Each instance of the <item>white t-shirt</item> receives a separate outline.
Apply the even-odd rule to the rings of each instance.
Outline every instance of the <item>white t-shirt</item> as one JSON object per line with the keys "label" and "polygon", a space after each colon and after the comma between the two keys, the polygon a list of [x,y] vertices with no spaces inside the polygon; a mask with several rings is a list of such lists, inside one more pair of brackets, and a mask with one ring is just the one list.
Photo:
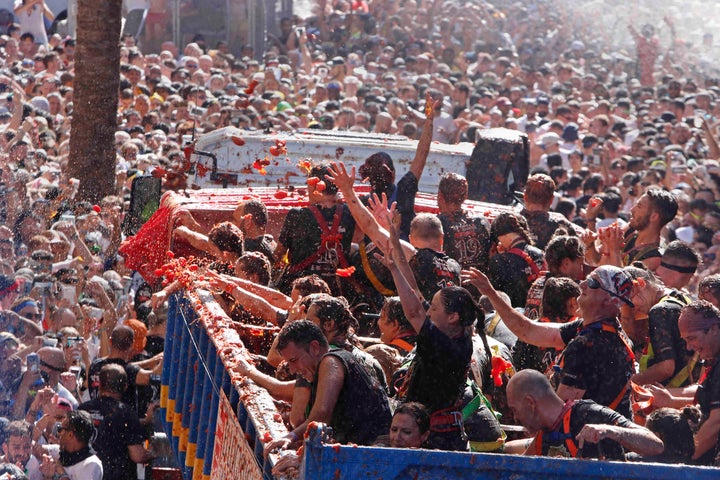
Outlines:
{"label": "white t-shirt", "polygon": [[[96,455],[92,455],[84,460],[68,467],[64,467],[66,472],[71,480],[102,480],[103,474],[103,467],[101,461]],[[46,449],[55,461],[59,461],[59,445],[47,445]]]}

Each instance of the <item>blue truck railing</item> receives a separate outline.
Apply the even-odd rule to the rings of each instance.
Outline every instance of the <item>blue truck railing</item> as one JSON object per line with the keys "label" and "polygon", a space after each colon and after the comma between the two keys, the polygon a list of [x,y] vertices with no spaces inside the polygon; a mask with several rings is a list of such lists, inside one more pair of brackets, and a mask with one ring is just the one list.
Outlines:
{"label": "blue truck railing", "polygon": [[[277,458],[274,454],[266,458],[262,454],[264,444],[271,439],[286,435],[287,431],[272,399],[267,392],[233,372],[234,359],[247,353],[231,321],[210,293],[201,290],[176,294],[170,298],[161,391],[161,414],[164,427],[185,480],[216,479],[272,479],[271,468]],[[306,438],[300,477],[309,480],[370,479],[397,480],[424,479],[508,479],[519,480],[543,478],[550,479],[707,480],[720,478],[720,469],[672,465],[558,459],[509,455],[361,447],[328,444],[322,441],[327,437],[327,428],[320,423],[311,427]]]}

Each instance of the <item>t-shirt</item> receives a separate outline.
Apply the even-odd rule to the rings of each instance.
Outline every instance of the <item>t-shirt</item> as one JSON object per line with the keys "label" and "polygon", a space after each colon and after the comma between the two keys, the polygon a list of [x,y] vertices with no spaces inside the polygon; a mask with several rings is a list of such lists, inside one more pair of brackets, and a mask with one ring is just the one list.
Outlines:
{"label": "t-shirt", "polygon": [[[336,273],[337,269],[341,267],[340,263],[339,250],[347,257],[349,253],[355,228],[355,221],[346,205],[340,205],[340,221],[336,234],[340,236],[335,249],[330,248],[325,250],[315,261],[303,268],[298,267],[310,257],[320,250],[323,232],[315,217],[309,207],[303,208],[294,208],[289,211],[286,217],[279,236],[279,242],[288,249],[289,270],[282,282],[281,289],[285,294],[289,293],[291,280],[310,274],[316,274],[322,277],[329,285],[334,295],[342,293]],[[337,207],[325,208],[317,206],[331,233],[335,215]]]}
{"label": "t-shirt", "polygon": [[464,211],[460,210],[451,214],[439,214],[438,217],[441,221],[444,233],[444,240],[443,247],[446,254],[457,261],[463,269],[474,267],[484,272],[487,270],[489,252],[491,245],[489,224],[483,217],[470,218]]}
{"label": "t-shirt", "polygon": [[[634,358],[626,343],[620,335],[623,335],[616,318],[607,318],[589,325],[580,327],[575,338],[570,341],[563,352],[559,365],[561,369],[560,376],[560,384],[586,391],[583,398],[592,400],[604,406],[610,406],[624,389],[621,402],[613,409],[628,418],[632,418],[630,403],[630,389],[626,388],[630,378],[634,372]],[[577,322],[572,322],[561,327],[561,333],[575,326]]]}
{"label": "t-shirt", "polygon": [[[720,357],[717,357],[706,365],[706,376],[698,387],[696,394],[694,403],[698,404],[705,419],[707,419],[714,409],[720,409],[720,368],[717,367],[720,361]],[[714,465],[714,460],[720,448],[720,442],[716,442],[715,448],[712,448],[696,462],[704,465]]]}
{"label": "t-shirt", "polygon": [[370,445],[379,435],[386,434],[389,430],[391,419],[391,412],[387,392],[387,386],[382,368],[373,357],[354,347],[351,351],[343,349],[332,349],[325,355],[337,357],[342,363],[345,373],[345,378],[332,415],[331,424],[335,441],[342,443],[353,443],[361,445]]}
{"label": "t-shirt", "polygon": [[569,430],[567,429],[565,415],[555,430],[542,432],[535,439],[541,444],[536,446],[544,456],[574,458],[572,457],[617,460],[624,460],[624,450],[620,444],[612,440],[604,439],[597,444],[585,442],[582,451],[578,450],[575,456],[571,450],[579,448],[575,438],[586,424],[593,424],[612,425],[627,428],[633,428],[637,426],[625,417],[610,409],[590,400],[577,400],[570,408]]}
{"label": "t-shirt", "polygon": [[103,366],[110,364],[117,364],[124,367],[128,378],[128,386],[121,400],[136,411],[138,403],[137,399],[136,378],[140,368],[135,365],[127,363],[123,360],[116,358],[99,358],[92,361],[89,371],[88,392],[91,399],[98,399],[100,382],[99,377],[100,372]]}
{"label": "t-shirt", "polygon": [[103,480],[137,480],[137,469],[136,465],[129,456],[128,446],[142,444],[146,438],[146,432],[139,422],[137,414],[127,405],[106,395],[81,404],[79,409],[87,411],[93,419],[98,434],[92,445],[103,465],[104,471]]}
{"label": "t-shirt", "polygon": [[473,350],[472,336],[467,335],[453,340],[436,327],[427,317],[417,337],[417,345],[401,386],[398,392],[398,398],[404,402],[416,401],[423,404],[432,412],[454,406],[464,390]]}
{"label": "t-shirt", "polygon": [[[490,259],[488,273],[488,277],[495,289],[505,292],[510,298],[513,307],[524,307],[533,276],[533,270],[529,263],[521,256],[514,253],[506,252],[495,255]],[[526,253],[534,263],[538,272],[545,270],[543,251],[537,248],[523,243],[514,246]]]}
{"label": "t-shirt", "polygon": [[[63,467],[71,480],[102,480],[103,476],[103,468],[102,463],[97,455],[92,455],[72,465]],[[59,445],[55,444],[51,444],[44,447],[53,459],[58,463],[60,455]]]}
{"label": "t-shirt", "polygon": [[420,291],[425,299],[430,302],[437,291],[448,286],[461,286],[461,268],[457,261],[451,258],[443,252],[438,252],[428,248],[422,248],[417,250],[416,254],[410,259],[409,264],[413,272]]}
{"label": "t-shirt", "polygon": [[662,258],[661,243],[655,243],[636,246],[636,242],[638,234],[636,231],[628,230],[625,235],[625,245],[623,249],[623,265],[630,265],[635,261],[641,261],[652,258]]}
{"label": "t-shirt", "polygon": [[532,211],[522,209],[520,213],[527,221],[531,237],[534,241],[534,245],[539,249],[544,250],[558,228],[564,228],[570,235],[577,236],[580,232],[579,227],[573,224],[565,217],[561,214],[556,212]]}
{"label": "t-shirt", "polygon": [[273,236],[269,234],[267,234],[254,238],[245,238],[244,243],[244,251],[252,251],[259,252],[265,255],[273,265],[275,261],[274,256],[274,252],[276,245]]}

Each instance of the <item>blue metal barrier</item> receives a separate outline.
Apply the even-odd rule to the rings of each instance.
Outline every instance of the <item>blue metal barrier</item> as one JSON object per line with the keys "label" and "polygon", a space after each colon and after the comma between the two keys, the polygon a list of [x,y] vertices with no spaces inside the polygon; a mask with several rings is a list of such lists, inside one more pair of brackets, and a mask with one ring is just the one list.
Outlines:
{"label": "blue metal barrier", "polygon": [[595,480],[678,480],[682,479],[703,480],[717,480],[720,476],[720,470],[714,468],[692,467],[684,465],[670,465],[583,460],[496,454],[468,453],[330,445],[323,442],[328,436],[325,425],[317,424],[309,428],[303,458],[300,478],[306,480],[372,479],[395,480],[456,480],[460,479],[489,480],[511,479],[516,480],[556,479]]}
{"label": "blue metal barrier", "polygon": [[233,357],[242,353],[244,347],[237,332],[231,326],[231,321],[209,293],[198,291],[172,295],[170,299],[166,340],[165,361],[161,378],[161,417],[184,479],[230,478],[226,472],[232,472],[233,478],[253,479],[272,478],[270,471],[277,456],[263,457],[263,444],[270,439],[285,435],[287,431],[268,392],[232,373]]}

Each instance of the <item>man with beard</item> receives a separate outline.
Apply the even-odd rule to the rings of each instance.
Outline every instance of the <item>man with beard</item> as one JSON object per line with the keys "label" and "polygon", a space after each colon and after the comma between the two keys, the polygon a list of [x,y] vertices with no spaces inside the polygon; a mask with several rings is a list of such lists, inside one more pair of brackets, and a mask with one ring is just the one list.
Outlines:
{"label": "man with beard", "polygon": [[625,235],[625,246],[623,250],[623,265],[629,265],[636,261],[642,261],[648,269],[654,271],[659,267],[662,255],[661,232],[662,228],[675,217],[678,207],[676,198],[670,193],[658,188],[650,188],[631,209],[631,217],[628,230]]}
{"label": "man with beard", "polygon": [[44,456],[41,468],[44,478],[68,478],[72,480],[101,480],[103,476],[103,467],[101,461],[90,446],[91,440],[95,434],[95,429],[89,413],[85,411],[71,411],[58,428],[58,443],[59,449],[53,445],[49,447],[51,456]]}
{"label": "man with beard", "polygon": [[[661,236],[662,228],[675,217],[678,209],[677,200],[674,195],[659,188],[650,188],[639,199],[631,209],[631,216],[627,230],[624,235],[624,246],[621,253],[621,261],[623,266],[627,266],[636,261],[641,261],[650,270],[654,272],[660,266],[663,247]],[[610,263],[608,262],[600,262],[600,254],[595,248],[589,248],[588,252],[596,263]],[[612,258],[614,252],[603,252],[603,256],[607,255]]]}
{"label": "man with beard", "polygon": [[27,473],[28,477],[32,479],[39,478],[43,478],[39,471],[40,465],[37,459],[31,454],[32,436],[32,426],[27,422],[20,420],[9,423],[5,431],[6,439],[2,445],[3,451],[3,455],[2,462],[12,464],[17,466]]}

